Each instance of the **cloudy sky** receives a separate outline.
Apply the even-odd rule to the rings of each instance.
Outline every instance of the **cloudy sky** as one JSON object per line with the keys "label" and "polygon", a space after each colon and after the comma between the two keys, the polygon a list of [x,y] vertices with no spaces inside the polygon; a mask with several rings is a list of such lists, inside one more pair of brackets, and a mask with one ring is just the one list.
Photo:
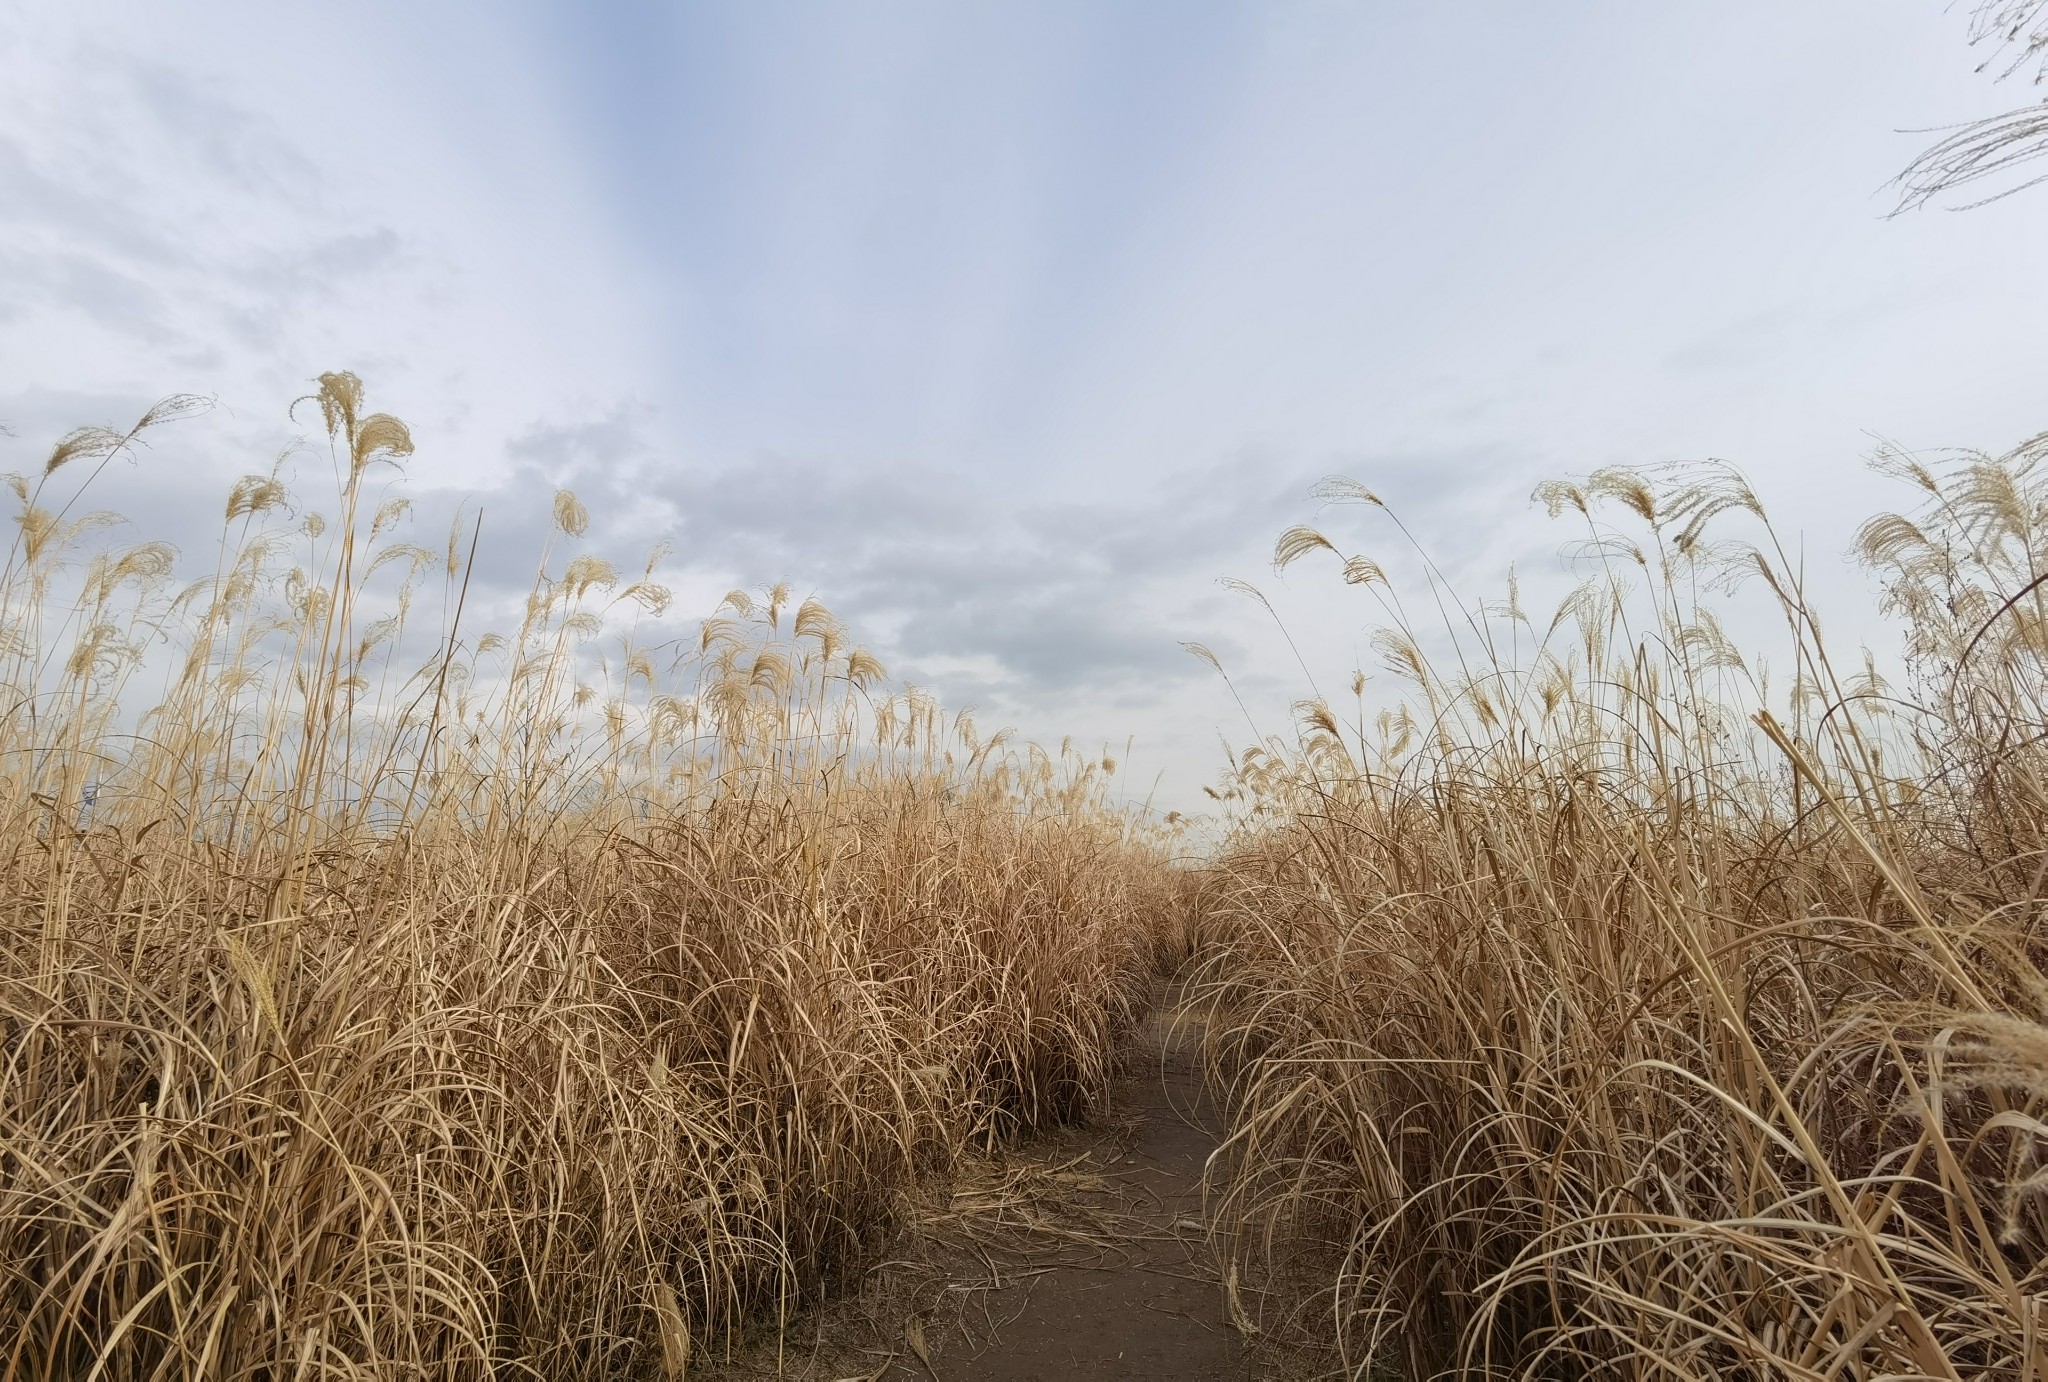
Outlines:
{"label": "cloudy sky", "polygon": [[[1887,217],[1894,176],[1935,127],[2025,103],[2034,93],[1975,73],[1966,9],[1931,0],[1725,0],[1720,4],[1272,3],[360,3],[15,0],[0,11],[0,423],[0,469],[29,469],[71,425],[128,419],[160,394],[199,390],[222,403],[114,477],[103,499],[171,537],[206,531],[228,479],[267,463],[296,432],[284,408],[321,369],[353,368],[419,438],[418,484],[479,495],[509,592],[557,483],[573,486],[595,514],[594,542],[623,561],[666,539],[684,604],[703,614],[727,587],[787,579],[836,608],[897,672],[1037,737],[1137,738],[1137,776],[1183,804],[1217,768],[1216,731],[1244,737],[1237,705],[1179,641],[1206,641],[1230,663],[1267,731],[1305,680],[1260,611],[1215,578],[1260,579],[1321,674],[1355,661],[1371,611],[1309,563],[1276,580],[1266,565],[1278,529],[1318,514],[1308,486],[1341,471],[1382,492],[1473,598],[1496,589],[1510,560],[1541,569],[1563,538],[1527,501],[1536,481],[1609,464],[1720,456],[1742,465],[1805,549],[1838,622],[1856,627],[1870,592],[1840,561],[1857,517],[1895,497],[1861,468],[1875,441],[2001,449],[2048,425],[2038,327],[2048,286],[2048,189],[1976,210]],[[1391,534],[1339,514],[1346,545],[1378,552]]]}

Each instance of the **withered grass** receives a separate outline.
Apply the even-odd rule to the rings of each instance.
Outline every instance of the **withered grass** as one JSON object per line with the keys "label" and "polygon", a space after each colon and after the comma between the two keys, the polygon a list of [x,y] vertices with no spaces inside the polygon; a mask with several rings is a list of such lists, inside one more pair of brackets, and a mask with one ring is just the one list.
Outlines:
{"label": "withered grass", "polygon": [[[1860,545],[1907,637],[1910,671],[1894,683],[1832,662],[1797,573],[1740,476],[1724,469],[1603,473],[1538,493],[1581,531],[1589,578],[1547,624],[1508,600],[1471,610],[1431,577],[1442,630],[1409,624],[1378,562],[1350,557],[1344,578],[1385,602],[1379,649],[1409,689],[1375,724],[1305,701],[1300,739],[1240,755],[1229,789],[1244,825],[1204,886],[1212,1069],[1228,1087],[1235,1135],[1215,1194],[1247,1277],[1312,1287],[1267,1297],[1266,1321],[1324,1341],[1331,1372],[1354,1377],[2033,1378],[2046,1377],[2048,1008],[2043,900],[2048,868],[2048,479],[2041,440],[2005,456],[1881,457],[1915,497],[1911,510],[1869,522]],[[1726,591],[1740,583],[1779,619],[1772,667],[1725,632]],[[1337,552],[1322,531],[1299,527],[1281,538],[1280,563]],[[1324,497],[1381,507],[1361,486],[1337,483]]]}
{"label": "withered grass", "polygon": [[[1121,1220],[1091,1200],[1087,1166],[1000,1158],[1013,1138],[1097,1111],[1162,963],[1193,948],[1199,977],[1190,999],[1232,1127],[1212,1174],[1211,1222],[1233,1320],[1351,1377],[2046,1378],[2048,1036],[2042,900],[2048,876],[2048,442],[2000,456],[1883,459],[1916,499],[1862,531],[1909,655],[1903,677],[1834,662],[1789,554],[1732,471],[1606,472],[1541,494],[1582,531],[1589,580],[1547,621],[1506,600],[1469,609],[1429,575],[1441,630],[1412,622],[1382,563],[1299,527],[1281,537],[1280,563],[1327,558],[1385,614],[1377,647],[1407,695],[1375,719],[1304,701],[1299,736],[1237,754],[1223,795],[1236,828],[1206,869],[1186,870],[1111,800],[1112,764],[1016,746],[899,689],[817,602],[737,592],[682,645],[663,633],[668,592],[580,548],[590,517],[567,493],[512,628],[484,633],[498,598],[474,583],[475,528],[422,548],[383,483],[413,444],[344,374],[302,402],[334,458],[333,496],[317,513],[275,473],[234,488],[208,575],[179,589],[163,544],[124,545],[83,499],[98,473],[193,404],[171,399],[133,432],[76,432],[25,480],[0,602],[0,1378],[685,1377],[873,1264],[902,1227],[971,1255],[1020,1237],[1111,1253]],[[1779,622],[1770,644],[1723,605],[1741,583]],[[1362,486],[1333,482],[1323,497],[1384,509]]]}
{"label": "withered grass", "polygon": [[193,404],[172,399],[133,432],[80,431],[16,488],[22,510],[0,590],[0,1376],[8,1379],[682,1377],[743,1330],[768,1327],[870,1260],[905,1212],[912,1183],[969,1153],[1084,1113],[1098,1102],[1175,915],[1180,884],[1157,847],[1108,805],[1107,765],[989,742],[915,693],[896,691],[820,604],[737,592],[686,644],[641,641],[668,592],[577,548],[590,517],[567,493],[516,628],[488,634],[470,523],[434,551],[402,540],[404,499],[376,499],[413,448],[403,423],[365,410],[360,382],[335,373],[301,407],[332,455],[336,484],[323,505],[263,473],[234,488],[209,576],[178,590],[168,547],[110,545],[78,484]]}

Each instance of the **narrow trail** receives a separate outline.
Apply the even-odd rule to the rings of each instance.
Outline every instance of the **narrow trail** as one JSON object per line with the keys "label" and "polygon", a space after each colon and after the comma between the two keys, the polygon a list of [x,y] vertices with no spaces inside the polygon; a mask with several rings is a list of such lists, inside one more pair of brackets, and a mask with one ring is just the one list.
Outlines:
{"label": "narrow trail", "polygon": [[1101,1184],[1076,1191],[1076,1199],[1097,1202],[1126,1232],[1102,1260],[1081,1263],[1062,1253],[1023,1289],[1015,1311],[978,1356],[937,1357],[934,1372],[944,1382],[1023,1382],[1054,1377],[1071,1382],[1155,1377],[1213,1382],[1250,1377],[1240,1336],[1227,1319],[1224,1293],[1206,1243],[1201,1191],[1204,1162],[1220,1141],[1220,1120],[1201,1078],[1190,1039],[1155,1017],[1150,1050],[1142,1052],[1120,1093],[1128,1136],[1090,1156]]}
{"label": "narrow trail", "polygon": [[1105,1119],[969,1166],[918,1206],[896,1251],[854,1291],[795,1322],[779,1344],[689,1375],[736,1381],[775,1377],[800,1382],[1017,1382],[1173,1379],[1179,1382],[1237,1382],[1254,1377],[1242,1335],[1230,1323],[1224,1288],[1207,1240],[1201,1193],[1205,1161],[1221,1141],[1221,1119],[1200,1075],[1198,1026],[1181,1013],[1165,1009],[1150,1017]]}

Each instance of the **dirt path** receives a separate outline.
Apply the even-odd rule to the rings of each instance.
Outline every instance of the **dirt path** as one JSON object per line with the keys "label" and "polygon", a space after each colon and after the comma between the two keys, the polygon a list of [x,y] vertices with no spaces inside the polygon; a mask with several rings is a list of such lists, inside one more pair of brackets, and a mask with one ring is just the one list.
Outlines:
{"label": "dirt path", "polygon": [[937,1358],[936,1375],[947,1382],[1027,1382],[1055,1378],[1068,1382],[1144,1378],[1212,1382],[1249,1377],[1240,1337],[1227,1321],[1223,1290],[1205,1240],[1200,1194],[1204,1163],[1219,1141],[1217,1114],[1203,1087],[1193,1056],[1184,1043],[1141,1061],[1122,1093],[1129,1133],[1091,1157],[1102,1186],[1077,1192],[1081,1198],[1102,1201],[1126,1233],[1102,1260],[1083,1264],[1061,1259],[1019,1291],[1014,1313],[979,1355]]}
{"label": "dirt path", "polygon": [[1200,1079],[1192,1034],[1164,1014],[1150,1021],[1106,1120],[962,1169],[951,1187],[920,1205],[896,1256],[873,1271],[860,1290],[795,1322],[778,1347],[690,1372],[693,1379],[789,1378],[797,1382],[1021,1382],[1171,1379],[1181,1382],[1235,1382],[1252,1377],[1241,1336],[1227,1320],[1225,1296],[1202,1222],[1201,1182],[1205,1160],[1218,1144],[1220,1121]]}

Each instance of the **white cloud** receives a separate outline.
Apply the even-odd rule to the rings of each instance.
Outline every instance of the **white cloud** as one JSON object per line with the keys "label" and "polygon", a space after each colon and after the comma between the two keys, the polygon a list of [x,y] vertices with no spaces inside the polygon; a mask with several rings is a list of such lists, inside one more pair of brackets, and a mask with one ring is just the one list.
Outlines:
{"label": "white cloud", "polygon": [[[321,369],[351,367],[368,377],[379,403],[406,416],[430,439],[429,462],[478,480],[501,471],[501,440],[557,408],[601,405],[651,388],[650,351],[618,258],[603,252],[604,226],[577,191],[578,173],[548,136],[549,111],[509,100],[467,114],[498,117],[483,140],[448,129],[449,109],[391,54],[419,49],[418,34],[333,24],[316,11],[245,5],[180,15],[167,6],[94,4],[17,8],[0,48],[0,317],[0,411],[25,433],[101,418],[49,415],[67,397],[126,395],[134,404],[173,390],[215,391],[256,435],[283,433],[282,407]],[[474,145],[499,146],[503,178]]]}
{"label": "white cloud", "polygon": [[[1891,497],[1859,477],[1868,431],[1916,444],[2004,445],[2043,424],[2033,326],[2048,290],[2048,195],[1885,222],[1882,184],[1919,146],[1894,132],[2000,109],[2008,98],[1971,75],[1961,16],[1927,5],[1733,3],[1708,9],[1253,5],[1204,11],[882,4],[843,9],[455,4],[358,8],[35,0],[0,13],[0,422],[0,467],[24,468],[72,424],[123,420],[170,391],[217,391],[228,411],[162,439],[128,487],[163,522],[200,523],[228,475],[260,466],[296,431],[282,410],[319,369],[353,367],[418,434],[427,485],[484,490],[511,583],[555,481],[577,483],[620,548],[680,537],[677,571],[690,591],[786,576],[835,600],[908,670],[1043,735],[1141,732],[1191,795],[1236,707],[1172,646],[1185,637],[1226,646],[1263,722],[1275,728],[1304,679],[1262,614],[1209,579],[1261,573],[1274,529],[1313,512],[1303,488],[1321,471],[1354,472],[1387,493],[1472,598],[1491,593],[1510,556],[1540,561],[1559,539],[1524,503],[1536,479],[1621,462],[1721,454],[1747,467],[1788,528],[1806,531],[1820,592],[1855,630],[1868,594],[1836,561],[1856,516]],[[1320,679],[1361,657],[1363,607],[1306,569],[1272,589]],[[1351,545],[1398,553],[1387,532],[1362,529]]]}

